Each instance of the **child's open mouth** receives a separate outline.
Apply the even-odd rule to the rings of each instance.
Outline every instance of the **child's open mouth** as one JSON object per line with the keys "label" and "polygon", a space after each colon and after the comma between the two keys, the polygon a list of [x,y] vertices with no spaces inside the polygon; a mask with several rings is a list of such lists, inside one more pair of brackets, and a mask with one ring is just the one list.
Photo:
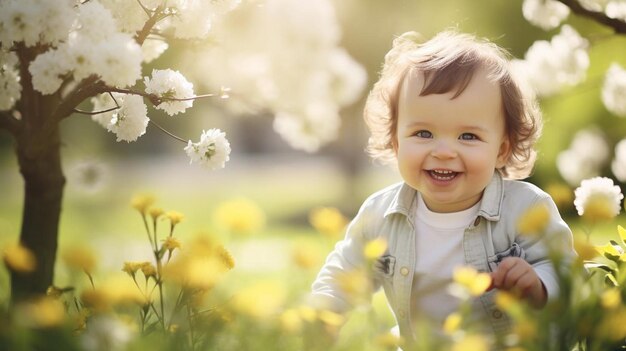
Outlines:
{"label": "child's open mouth", "polygon": [[448,181],[454,179],[458,174],[458,172],[456,172],[448,170],[430,170],[426,172],[428,172],[432,178],[442,181]]}

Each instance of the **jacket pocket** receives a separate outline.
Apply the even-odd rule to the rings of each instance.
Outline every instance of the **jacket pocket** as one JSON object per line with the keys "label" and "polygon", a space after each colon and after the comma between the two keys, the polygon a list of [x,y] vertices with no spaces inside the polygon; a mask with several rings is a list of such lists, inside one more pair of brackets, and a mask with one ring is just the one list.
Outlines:
{"label": "jacket pocket", "polygon": [[374,262],[373,267],[374,271],[379,274],[385,277],[392,277],[394,273],[396,258],[390,255],[384,255],[379,258]]}
{"label": "jacket pocket", "polygon": [[496,270],[501,261],[508,257],[517,257],[525,259],[526,255],[522,247],[515,242],[514,242],[511,247],[492,256],[488,257],[488,263],[489,267],[492,272]]}

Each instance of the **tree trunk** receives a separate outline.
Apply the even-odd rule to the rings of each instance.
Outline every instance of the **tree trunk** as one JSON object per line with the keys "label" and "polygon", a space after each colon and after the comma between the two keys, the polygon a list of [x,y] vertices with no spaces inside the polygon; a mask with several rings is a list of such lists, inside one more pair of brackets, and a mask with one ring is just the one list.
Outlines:
{"label": "tree trunk", "polygon": [[59,221],[60,217],[63,192],[65,181],[61,166],[60,149],[60,134],[58,122],[44,130],[39,123],[35,123],[23,129],[17,139],[17,146],[16,150],[20,171],[23,177],[25,189],[20,243],[33,252],[37,261],[36,269],[29,273],[11,272],[11,299],[12,303],[40,294],[44,294],[53,281],[54,267],[56,256]]}

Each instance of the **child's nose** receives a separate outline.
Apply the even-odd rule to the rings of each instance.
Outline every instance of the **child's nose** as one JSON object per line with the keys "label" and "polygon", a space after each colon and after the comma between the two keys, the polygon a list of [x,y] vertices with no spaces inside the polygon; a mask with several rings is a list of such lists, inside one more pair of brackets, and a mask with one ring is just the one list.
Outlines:
{"label": "child's nose", "polygon": [[431,152],[431,155],[436,158],[443,159],[448,159],[457,157],[457,153],[447,142],[443,141],[439,141],[434,147]]}

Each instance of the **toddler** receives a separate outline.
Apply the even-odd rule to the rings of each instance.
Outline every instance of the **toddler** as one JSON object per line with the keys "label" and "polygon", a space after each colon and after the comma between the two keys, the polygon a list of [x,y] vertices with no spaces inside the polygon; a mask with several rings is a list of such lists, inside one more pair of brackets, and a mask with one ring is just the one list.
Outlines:
{"label": "toddler", "polygon": [[[368,242],[381,237],[387,244],[386,251],[371,268],[373,285],[383,288],[407,348],[416,342],[415,327],[422,320],[439,331],[447,316],[459,307],[461,301],[448,290],[455,267],[470,266],[481,272],[491,272],[492,288],[472,301],[471,321],[483,331],[496,337],[507,331],[511,320],[493,302],[497,290],[513,291],[538,309],[543,307],[547,301],[558,296],[559,288],[555,268],[548,257],[547,235],[551,244],[561,248],[566,259],[573,257],[572,235],[549,195],[533,185],[519,180],[528,176],[534,164],[536,154],[533,147],[541,131],[541,116],[534,96],[523,89],[511,71],[507,53],[493,43],[465,34],[444,31],[423,44],[416,43],[416,33],[406,33],[394,40],[393,47],[386,56],[383,69],[367,100],[364,117],[371,134],[367,151],[375,158],[395,162],[403,181],[369,196],[349,226],[345,237],[330,254],[313,285],[311,298],[316,307],[343,313],[355,304],[341,282],[345,275],[368,266],[363,250]],[[523,235],[516,230],[518,218],[535,206],[545,206],[551,216],[545,234]]]}

